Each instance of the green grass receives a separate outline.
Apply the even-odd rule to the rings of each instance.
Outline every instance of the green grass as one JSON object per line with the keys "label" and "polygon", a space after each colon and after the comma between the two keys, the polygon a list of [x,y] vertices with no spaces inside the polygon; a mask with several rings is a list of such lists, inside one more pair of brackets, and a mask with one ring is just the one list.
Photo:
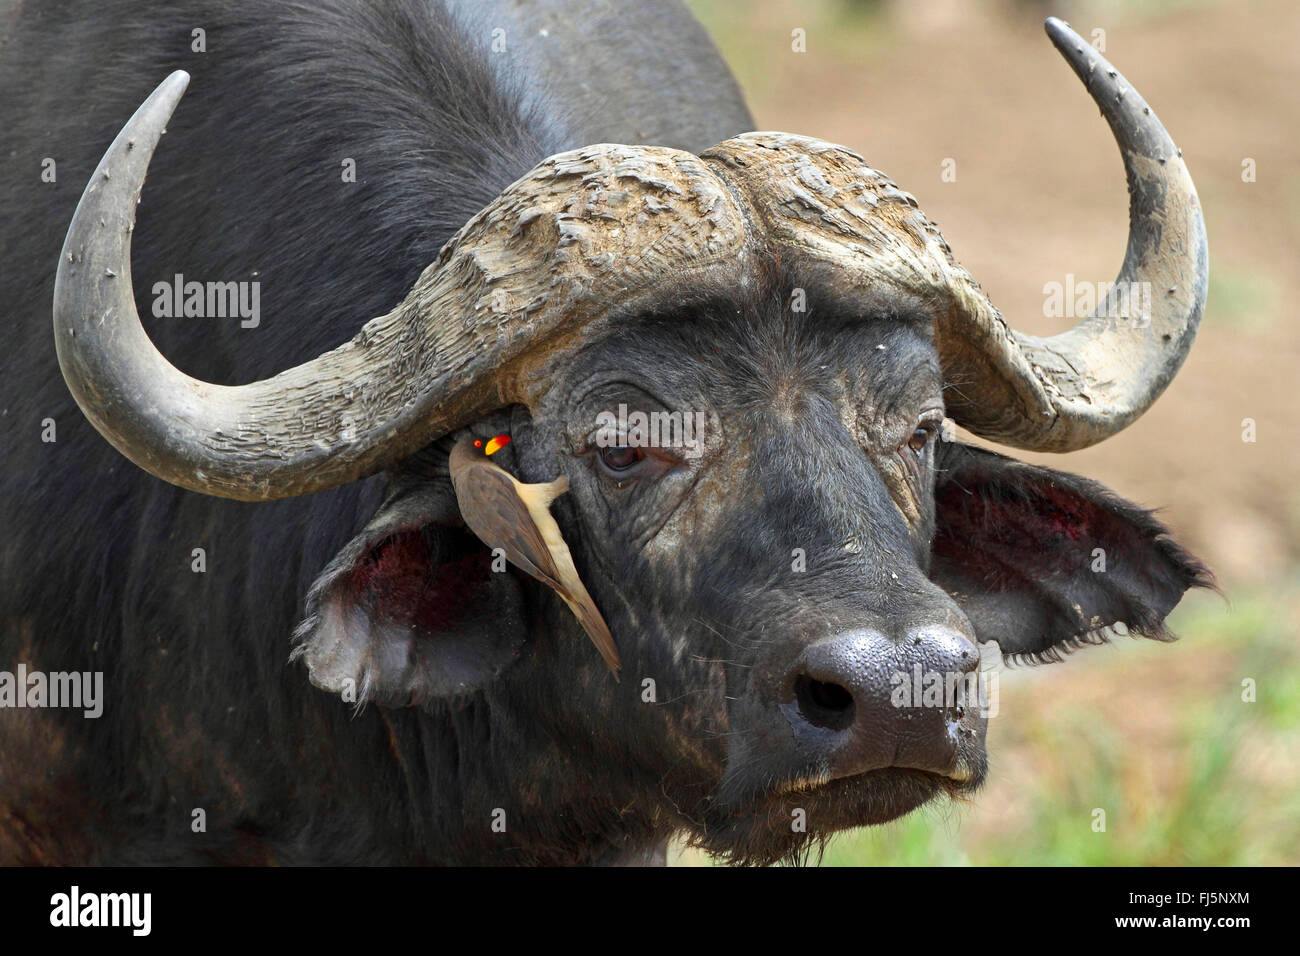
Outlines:
{"label": "green grass", "polygon": [[1231,267],[1217,262],[1211,271],[1205,312],[1216,320],[1248,333],[1263,331],[1276,322],[1281,313],[1277,306],[1280,297],[1277,284],[1273,277],[1259,272]]}

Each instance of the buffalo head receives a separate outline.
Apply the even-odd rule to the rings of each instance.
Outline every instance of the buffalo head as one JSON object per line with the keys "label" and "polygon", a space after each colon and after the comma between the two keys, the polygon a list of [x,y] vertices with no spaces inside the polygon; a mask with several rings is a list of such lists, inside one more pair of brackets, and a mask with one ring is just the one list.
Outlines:
{"label": "buffalo head", "polygon": [[[83,197],[60,260],[54,324],[62,370],[82,409],[114,446],[151,473],[197,492],[255,501],[310,493],[387,471],[385,504],[315,582],[296,641],[314,684],[363,702],[424,708],[458,742],[456,799],[504,807],[541,839],[685,829],[700,843],[740,860],[776,860],[839,828],[892,819],[940,793],[970,792],[985,776],[984,713],[966,689],[980,670],[979,643],[996,641],[1004,655],[1042,661],[1120,630],[1163,638],[1165,614],[1208,574],[1147,515],[1092,483],[951,441],[948,418],[987,438],[1031,450],[1077,450],[1117,432],[1145,412],[1181,367],[1199,324],[1206,286],[1206,241],[1196,193],[1177,149],[1137,92],[1061,22],[1047,30],[1109,120],[1125,164],[1131,196],[1129,245],[1118,285],[1150,288],[1149,309],[1116,317],[1112,301],[1068,331],[1045,340],[1015,332],[962,267],[913,198],[847,148],[784,133],[748,133],[696,156],[668,148],[601,144],[547,158],[466,223],[392,312],[368,322],[351,342],[267,380],[234,387],[201,383],[174,369],[152,346],[136,315],[128,258],[134,209],[151,154],[188,78],[168,77],[118,136]],[[464,528],[446,468],[455,441],[501,432],[513,440],[494,458],[524,482],[568,478],[554,511],[580,574],[617,641],[624,680],[613,682],[564,605],[544,588],[514,574]],[[575,784],[602,799],[576,807]]]}

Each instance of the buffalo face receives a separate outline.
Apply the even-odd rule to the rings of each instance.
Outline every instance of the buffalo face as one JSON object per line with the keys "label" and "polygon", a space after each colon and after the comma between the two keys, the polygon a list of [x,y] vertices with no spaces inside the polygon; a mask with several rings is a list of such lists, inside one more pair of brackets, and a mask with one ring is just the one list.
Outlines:
{"label": "buffalo face", "polygon": [[[639,684],[652,679],[656,700],[643,704],[679,714],[679,738],[697,751],[707,837],[731,848],[763,844],[761,855],[793,841],[789,807],[805,808],[815,832],[893,818],[942,790],[975,787],[983,775],[983,724],[977,709],[953,700],[934,708],[895,706],[898,683],[915,668],[963,678],[979,671],[974,631],[952,599],[928,579],[935,479],[943,414],[942,380],[927,317],[919,313],[864,314],[829,295],[804,295],[805,311],[790,308],[798,277],[773,277],[750,298],[721,295],[670,314],[634,320],[577,356],[540,407],[522,466],[562,460],[572,491],[564,516],[583,549],[587,576],[616,633],[631,636],[624,672]],[[636,434],[602,445],[599,423],[621,411],[666,423],[693,419],[701,425],[692,448],[661,431],[653,448]]]}

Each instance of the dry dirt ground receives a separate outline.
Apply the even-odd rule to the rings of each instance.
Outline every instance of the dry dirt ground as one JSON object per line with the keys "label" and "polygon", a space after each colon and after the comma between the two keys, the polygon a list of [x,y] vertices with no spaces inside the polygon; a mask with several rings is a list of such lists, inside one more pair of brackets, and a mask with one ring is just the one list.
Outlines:
{"label": "dry dirt ground", "polygon": [[[1104,772],[1125,820],[1111,827],[1130,842],[1124,852],[1059,851],[1040,862],[1298,862],[1300,822],[1277,819],[1277,797],[1299,790],[1297,564],[1300,555],[1300,453],[1289,395],[1300,379],[1300,324],[1293,292],[1300,217],[1300,2],[1164,2],[1072,3],[1060,14],[1087,38],[1105,30],[1105,54],[1146,97],[1183,150],[1205,209],[1211,256],[1210,297],[1198,342],[1173,386],[1138,423],[1097,447],[1065,456],[1013,454],[1095,478],[1145,507],[1159,507],[1176,536],[1215,568],[1230,603],[1210,594],[1190,595],[1176,617],[1189,637],[1174,647],[1126,644],[1081,651],[1064,664],[1003,674],[1003,719],[990,722],[994,770],[986,793],[937,827],[937,842],[965,849],[917,852],[910,860],[1005,860],[1000,843],[1053,839],[1032,822],[1043,792],[1075,813],[1105,802],[1085,776]],[[1038,334],[1060,332],[1070,321],[1044,316],[1044,283],[1113,280],[1124,253],[1127,197],[1121,163],[1105,122],[1041,30],[1043,15],[1062,6],[1004,0],[872,4],[850,0],[689,0],[736,71],[760,128],[805,133],[852,147],[914,194],[963,262],[1017,328]],[[1242,710],[1237,686],[1252,667],[1283,703],[1270,723]],[[795,28],[805,30],[806,53],[790,49]],[[1230,828],[1223,846],[1204,842],[1215,828]],[[1243,419],[1255,421],[1256,442],[1243,442]],[[941,177],[946,160],[955,161],[955,182]],[[881,838],[901,852],[898,834]]]}

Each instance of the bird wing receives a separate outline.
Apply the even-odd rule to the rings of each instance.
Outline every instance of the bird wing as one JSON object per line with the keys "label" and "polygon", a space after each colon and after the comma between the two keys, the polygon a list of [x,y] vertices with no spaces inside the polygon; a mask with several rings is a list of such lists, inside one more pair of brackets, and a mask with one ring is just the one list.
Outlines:
{"label": "bird wing", "polygon": [[473,532],[491,548],[501,548],[509,561],[555,590],[563,592],[564,584],[551,552],[526,503],[516,491],[514,479],[502,469],[488,461],[475,462],[466,467],[457,484],[457,496],[462,516]]}
{"label": "bird wing", "polygon": [[566,602],[615,676],[621,665],[616,645],[607,625],[573,565],[572,556],[548,507],[554,498],[568,488],[564,477],[546,484],[522,484],[493,463],[473,460],[454,479],[461,515],[474,533],[491,548],[501,548],[512,563],[551,588]]}
{"label": "bird wing", "polygon": [[572,555],[554,518],[549,511],[549,505],[556,495],[567,489],[567,481],[562,477],[548,484],[528,484],[514,483],[515,490],[524,502],[537,529],[546,545],[557,576],[563,585],[556,590],[569,606],[617,679],[617,673],[621,665],[616,645],[606,623],[582,581],[573,563]]}

